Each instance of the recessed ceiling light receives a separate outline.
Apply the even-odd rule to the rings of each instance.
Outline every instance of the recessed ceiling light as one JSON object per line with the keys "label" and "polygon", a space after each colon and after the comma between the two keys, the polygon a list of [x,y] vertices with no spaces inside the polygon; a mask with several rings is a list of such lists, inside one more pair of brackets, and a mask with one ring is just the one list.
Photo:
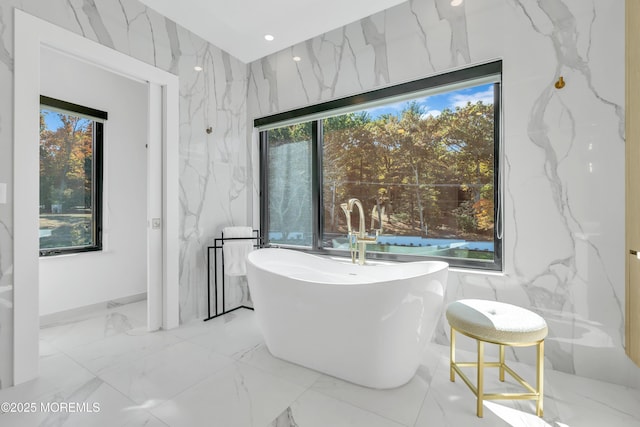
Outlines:
{"label": "recessed ceiling light", "polygon": [[273,41],[274,40],[274,36],[270,34],[267,34],[264,36],[265,40],[269,41]]}
{"label": "recessed ceiling light", "polygon": [[451,6],[458,6],[462,4],[463,2],[463,0],[451,0]]}
{"label": "recessed ceiling light", "polygon": [[201,71],[204,69],[200,66],[194,66],[194,70],[197,71]]}
{"label": "recessed ceiling light", "polygon": [[294,56],[292,59],[297,62],[301,61],[301,57],[297,56]]}

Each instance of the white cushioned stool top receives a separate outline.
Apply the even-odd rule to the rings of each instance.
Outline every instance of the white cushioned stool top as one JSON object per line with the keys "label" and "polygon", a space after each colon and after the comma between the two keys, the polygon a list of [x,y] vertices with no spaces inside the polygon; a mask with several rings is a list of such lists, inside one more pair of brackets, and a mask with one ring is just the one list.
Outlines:
{"label": "white cushioned stool top", "polygon": [[526,309],[510,304],[486,300],[466,299],[453,302],[448,305],[446,312],[447,319],[452,327],[458,331],[472,335],[484,341],[500,343],[531,343],[539,341],[545,338],[548,332],[547,324],[541,316]]}

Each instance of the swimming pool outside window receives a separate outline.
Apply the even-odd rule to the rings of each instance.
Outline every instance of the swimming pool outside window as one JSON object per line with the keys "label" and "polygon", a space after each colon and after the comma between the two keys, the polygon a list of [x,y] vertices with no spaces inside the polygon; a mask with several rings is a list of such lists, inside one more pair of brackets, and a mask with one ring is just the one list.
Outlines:
{"label": "swimming pool outside window", "polygon": [[[446,260],[453,266],[501,270],[501,223],[499,176],[501,62],[498,61],[319,105],[256,120],[256,126],[261,129],[262,171],[261,225],[268,243],[296,247],[335,254],[349,254],[346,218],[339,206],[355,196],[365,207],[365,228],[373,235],[375,229],[381,230],[377,242],[367,247],[368,257],[407,260],[434,258]],[[355,214],[350,222],[357,228],[359,219]]]}

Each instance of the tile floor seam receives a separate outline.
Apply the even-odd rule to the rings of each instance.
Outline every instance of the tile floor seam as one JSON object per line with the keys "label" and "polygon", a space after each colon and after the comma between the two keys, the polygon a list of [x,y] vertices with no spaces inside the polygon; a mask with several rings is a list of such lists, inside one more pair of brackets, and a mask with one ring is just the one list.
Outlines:
{"label": "tile floor seam", "polygon": [[[173,401],[179,400],[182,395],[189,393],[192,389],[197,387],[202,383],[209,380],[212,377],[220,374],[223,370],[218,370],[217,372],[210,374],[198,381],[188,388],[177,394],[173,398],[153,407],[152,410],[158,410],[161,406]],[[227,369],[231,367],[237,370],[238,369],[237,365],[243,365],[267,375],[278,378],[280,380],[284,380],[281,378],[271,373],[258,368],[236,360],[234,360],[232,364],[226,366],[222,369]],[[300,393],[284,407],[280,413],[288,408],[304,394],[308,390],[300,385],[289,381],[285,381],[286,383],[302,389]],[[156,417],[166,424],[170,427],[175,427],[171,424],[167,424],[162,418]],[[254,423],[252,421],[251,425],[245,427],[254,427]],[[192,427],[198,427],[197,425]]]}
{"label": "tile floor seam", "polygon": [[[210,333],[210,330],[205,329],[204,331],[195,334],[186,338],[179,335],[178,336],[178,332],[183,325],[181,325],[175,328],[164,330],[164,331],[184,340],[189,340],[193,338],[198,337],[205,334]],[[208,323],[206,327],[209,328],[214,328],[217,326],[208,326],[213,324],[209,323]],[[189,324],[194,323],[197,321],[192,321],[183,326],[191,325]]]}
{"label": "tile floor seam", "polygon": [[[136,315],[134,314],[127,315],[120,312],[127,309],[129,304],[124,304],[114,307],[101,309],[94,314],[77,316],[78,317],[70,317],[66,319],[62,319],[52,323],[41,325],[40,329],[45,329],[67,325],[108,316],[112,314],[120,314],[127,317],[136,317]],[[146,324],[146,319],[136,318],[135,320],[145,321]],[[137,303],[131,303],[132,305]],[[146,308],[145,311],[146,314]]]}
{"label": "tile floor seam", "polygon": [[429,382],[427,390],[423,398],[419,408],[413,421],[408,427],[418,427],[417,424],[426,401],[429,394],[432,390],[432,384],[433,380],[436,376],[436,374],[444,367],[438,366],[441,364],[436,364],[435,368],[434,368],[431,376]]}
{"label": "tile floor seam", "polygon": [[[67,349],[60,349],[41,337],[41,346],[46,346],[41,358],[61,358],[45,362],[45,372],[41,379],[12,393],[11,388],[3,395],[6,401],[48,400],[67,401],[82,396],[75,390],[89,390],[96,384],[104,385],[85,399],[104,399],[103,415],[107,421],[145,419],[153,425],[176,427],[187,425],[185,420],[194,420],[189,426],[211,425],[208,417],[196,418],[182,411],[194,393],[204,393],[203,406],[233,394],[232,385],[236,369],[243,378],[258,380],[258,390],[248,389],[250,399],[263,399],[273,393],[280,394],[276,400],[269,399],[268,414],[254,421],[260,425],[273,414],[293,408],[307,426],[318,427],[318,422],[308,416],[316,411],[325,416],[322,427],[345,424],[345,414],[353,415],[354,426],[365,427],[375,424],[409,427],[471,426],[534,426],[541,427],[602,425],[603,420],[609,420],[611,425],[640,426],[640,392],[637,388],[554,371],[549,367],[545,371],[545,418],[537,418],[530,402],[488,401],[484,420],[475,416],[475,398],[466,385],[457,378],[454,384],[449,381],[448,343],[429,342],[434,353],[422,361],[422,369],[417,375],[417,383],[400,393],[376,393],[345,386],[325,374],[312,375],[313,370],[299,371],[273,361],[257,341],[255,321],[247,314],[213,325],[196,325],[184,331],[162,331],[167,337],[151,338],[144,328],[118,330],[116,334],[98,338],[95,342],[125,334],[131,337],[139,336],[140,344],[147,344],[139,356],[127,361],[127,355],[116,352],[111,357],[111,346],[123,344],[125,350],[137,349],[136,340],[120,338],[96,347],[85,353],[95,359],[101,350],[106,350],[104,361],[121,360],[96,372],[68,353],[83,354]],[[190,343],[177,354],[186,354],[169,365],[181,367],[191,359],[192,351],[196,361],[202,361],[203,351],[213,357],[224,357],[229,362],[203,375],[195,364],[189,371],[194,382],[175,394],[150,407],[144,407],[158,389],[150,385],[140,399],[135,400],[103,378],[106,371],[121,369],[131,363],[139,364],[121,375],[125,391],[128,379],[144,371],[144,359],[170,350],[183,343]],[[100,315],[88,325],[78,326],[79,338],[62,337],[68,342],[92,338],[92,334],[103,335],[104,330],[99,324],[111,325],[109,318]],[[135,325],[136,313],[146,307],[142,304],[124,311]],[[15,418],[16,426],[31,425],[28,418]],[[207,342],[206,333],[221,337],[221,341]],[[525,371],[531,367],[525,361],[509,360],[524,365]],[[411,420],[411,412],[415,406],[417,416]],[[496,377],[489,384],[500,387]],[[110,396],[114,397],[117,406],[111,406]],[[222,385],[214,376],[218,376],[228,385]],[[201,345],[190,339],[199,336]],[[226,411],[227,407],[218,405],[218,410]],[[251,423],[245,418],[242,427]],[[282,395],[277,384],[287,393]],[[274,415],[269,427],[279,416]],[[73,417],[68,421],[74,425]]]}
{"label": "tile floor seam", "polygon": [[134,401],[128,396],[99,377],[95,377],[102,381],[103,384],[122,396],[128,401],[132,403],[131,407],[135,407],[142,411],[149,416],[160,422],[168,427],[172,427],[154,415],[151,411],[146,408],[143,408]]}
{"label": "tile floor seam", "polygon": [[[302,392],[287,408],[289,408],[294,404],[299,401],[304,394],[308,392],[313,392],[321,394],[326,397],[340,402],[343,404],[361,411],[363,411],[375,417],[381,418],[403,427],[413,427],[413,426],[374,412],[368,409],[359,406],[351,402],[346,401],[337,397],[329,395],[318,390],[312,389],[311,385],[310,387]],[[304,427],[303,425],[298,427]],[[276,420],[272,420],[271,423],[274,421]],[[270,427],[270,425],[265,426]]]}
{"label": "tile floor seam", "polygon": [[174,400],[179,399],[181,395],[185,394],[202,383],[208,380],[212,377],[220,374],[223,370],[233,366],[239,362],[235,361],[230,364],[225,366],[218,370],[210,374],[206,375],[188,387],[171,397],[171,399],[167,399],[151,408],[156,409],[162,405]]}
{"label": "tile floor seam", "polygon": [[[68,355],[67,351],[75,350],[80,347],[95,343],[105,339],[121,335],[130,335],[127,333],[135,329],[139,329],[141,327],[132,327],[128,329],[121,331],[111,335],[104,336],[100,336],[94,339],[88,341],[71,346],[62,345],[58,344],[56,345],[55,341],[59,341],[61,338],[46,338],[42,337],[42,331],[50,328],[49,327],[39,328],[39,340],[44,341],[51,346],[60,352],[64,353]],[[70,322],[65,325],[73,325],[87,321],[92,320],[98,319],[102,316],[93,317],[75,322]],[[176,336],[176,338],[183,340],[182,338]],[[68,331],[65,335],[69,335]],[[151,332],[157,332],[156,330]],[[106,321],[106,317],[104,320]]]}
{"label": "tile floor seam", "polygon": [[[68,346],[63,346],[61,347],[50,341],[48,341],[48,344],[55,348],[58,352],[63,353],[68,355],[69,354],[65,352],[67,351],[71,351],[76,349],[87,345],[94,344],[108,337],[102,337],[86,342],[84,342],[70,347]],[[118,335],[121,333],[109,336],[109,337]]]}
{"label": "tile floor seam", "polygon": [[[417,415],[412,426],[413,427],[424,427],[419,425],[418,424],[420,420],[420,415],[429,397],[429,394],[432,393],[431,387],[425,396],[420,408],[420,410]],[[436,403],[442,414],[446,413],[443,406],[436,400]]]}
{"label": "tile floor seam", "polygon": [[[155,408],[165,403],[174,399],[183,393],[196,386],[203,381],[207,380],[210,377],[219,373],[223,370],[233,365],[238,362],[226,356],[215,353],[217,356],[221,356],[232,360],[230,364],[223,365],[217,368],[212,372],[206,375],[192,384],[174,394],[170,397],[164,399],[151,407]],[[116,390],[119,390],[100,375],[108,374],[110,371],[114,371],[117,368],[121,368],[122,363],[96,375],[96,376]],[[186,341],[180,341],[180,342],[172,344],[160,350],[149,355],[144,356],[141,360],[148,357],[152,357],[168,350],[172,347],[185,342]],[[127,396],[130,400],[134,400]]]}
{"label": "tile floor seam", "polygon": [[[142,354],[129,360],[119,362],[115,364],[110,366],[105,370],[109,370],[115,368],[124,364],[134,363],[152,354],[156,354],[160,350],[155,350],[150,354]],[[100,372],[95,372],[91,368],[75,358],[70,354],[61,350],[60,352],[96,376],[100,376]],[[173,337],[179,340],[179,341],[160,348],[167,348],[185,341],[185,340],[175,336]],[[112,338],[113,337],[124,334],[125,333],[121,333],[108,337],[102,339]],[[102,340],[98,340],[92,343],[93,344]],[[69,350],[75,349],[81,346],[79,346]],[[149,333],[155,333],[155,331]],[[134,336],[133,334],[128,336]]]}
{"label": "tile floor seam", "polygon": [[[313,384],[306,386],[291,380],[285,376],[280,375],[266,369],[260,366],[253,365],[242,360],[235,360],[235,362],[249,367],[278,378],[279,379],[293,385],[304,388],[303,393],[311,388]],[[307,367],[303,369],[308,369]]]}
{"label": "tile floor seam", "polygon": [[[612,411],[618,414],[623,416],[627,416],[631,418],[638,418],[638,415],[613,407],[604,402],[595,399],[588,396],[580,395],[584,399],[588,402],[588,406],[596,405],[605,407],[607,410]],[[561,402],[569,406],[569,402],[558,397],[555,393],[549,392],[545,392],[545,398],[547,398],[553,402],[557,405],[557,402]],[[638,403],[640,406],[640,398]]]}
{"label": "tile floor seam", "polygon": [[[313,389],[313,385],[322,379],[320,376],[310,387],[314,391],[324,395],[325,396],[339,401],[343,403],[367,412],[379,417],[383,418],[387,420],[406,427],[414,427],[411,425],[407,424],[400,421],[378,413],[372,411],[360,405],[345,400],[338,397],[325,392],[320,388]],[[326,374],[322,374],[331,378],[336,378]],[[427,391],[423,399],[427,399],[426,398]],[[420,414],[418,410],[416,417]]]}
{"label": "tile floor seam", "polygon": [[[301,397],[307,392],[308,392],[310,388],[305,388],[282,410],[279,414],[283,412],[285,410],[289,408],[297,402],[298,402]],[[279,416],[278,414],[275,419],[270,421],[265,427],[270,427],[270,423],[271,425]],[[299,384],[292,383],[295,385],[299,386]],[[291,383],[293,382],[289,381],[287,382]],[[279,377],[282,381],[283,379]],[[299,426],[302,427],[304,426]]]}

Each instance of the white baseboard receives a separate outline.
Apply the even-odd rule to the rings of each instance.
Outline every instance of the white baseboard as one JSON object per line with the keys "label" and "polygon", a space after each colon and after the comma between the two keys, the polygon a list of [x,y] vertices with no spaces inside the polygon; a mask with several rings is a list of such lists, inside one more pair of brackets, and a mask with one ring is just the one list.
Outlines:
{"label": "white baseboard", "polygon": [[76,321],[94,317],[104,311],[128,304],[142,301],[147,299],[147,292],[142,293],[116,299],[77,308],[40,316],[40,327],[48,327],[71,321]]}

